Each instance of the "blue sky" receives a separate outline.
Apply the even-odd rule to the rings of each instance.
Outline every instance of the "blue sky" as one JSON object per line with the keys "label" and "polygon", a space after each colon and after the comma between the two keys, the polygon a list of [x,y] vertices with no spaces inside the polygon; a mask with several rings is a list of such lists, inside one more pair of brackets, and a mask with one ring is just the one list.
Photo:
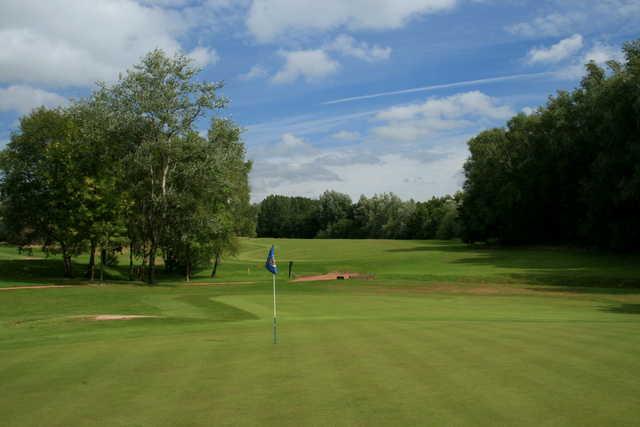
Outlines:
{"label": "blue sky", "polygon": [[[404,198],[423,199],[456,191],[462,184],[461,168],[467,156],[466,141],[482,129],[503,125],[508,118],[518,112],[530,113],[557,90],[575,88],[584,72],[582,64],[592,59],[601,64],[610,59],[621,59],[620,47],[624,41],[640,37],[640,0],[546,0],[536,1],[513,0],[134,0],[2,0],[0,8],[0,147],[7,142],[19,116],[39,105],[55,106],[89,94],[96,80],[112,81],[146,52],[159,46],[169,52],[183,51],[203,68],[202,79],[226,82],[222,93],[231,99],[230,107],[219,114],[231,117],[246,129],[244,139],[255,168],[250,176],[254,202],[272,193],[317,197],[325,188],[345,192],[354,197],[392,191]],[[207,120],[198,124],[206,130]]]}

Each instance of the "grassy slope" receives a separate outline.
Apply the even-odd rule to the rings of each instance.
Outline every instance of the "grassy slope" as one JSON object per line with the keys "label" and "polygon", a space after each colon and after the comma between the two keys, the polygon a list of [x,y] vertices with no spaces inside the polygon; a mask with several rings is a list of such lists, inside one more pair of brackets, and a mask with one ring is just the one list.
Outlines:
{"label": "grassy slope", "polygon": [[[551,249],[473,250],[458,244],[439,242],[277,240],[277,258],[282,269],[292,259],[299,274],[344,270],[376,273],[376,280],[287,285],[281,274],[279,299],[281,343],[274,347],[270,342],[271,305],[269,276],[260,267],[271,240],[246,240],[239,258],[223,263],[218,282],[253,281],[257,283],[197,287],[180,286],[167,277],[159,287],[117,285],[35,290],[0,291],[0,424],[5,425],[321,425],[631,425],[640,417],[640,289],[635,286],[640,275],[640,258],[596,255],[584,252]],[[60,282],[58,260],[32,260],[18,257],[14,249],[0,248],[0,286]],[[101,313],[156,314],[163,318],[96,323],[69,317]],[[125,270],[112,269],[109,274],[118,278]],[[203,271],[197,281],[212,282]]]}

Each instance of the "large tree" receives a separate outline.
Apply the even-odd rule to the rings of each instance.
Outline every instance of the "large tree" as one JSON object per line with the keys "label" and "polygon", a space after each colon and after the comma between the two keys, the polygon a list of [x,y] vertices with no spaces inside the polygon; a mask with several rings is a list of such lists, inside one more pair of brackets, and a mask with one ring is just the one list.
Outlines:
{"label": "large tree", "polygon": [[[176,212],[172,211],[178,177],[182,172],[181,155],[183,151],[179,146],[192,138],[197,120],[212,110],[224,107],[227,99],[216,94],[223,84],[197,81],[196,77],[199,71],[185,55],[169,57],[160,50],[154,50],[143,58],[141,62],[130,70],[113,86],[103,85],[96,96],[132,134],[134,150],[127,158],[126,169],[136,182],[131,181],[130,190],[139,223],[136,227],[148,243],[148,249],[145,254],[148,268],[147,279],[151,283],[155,280],[156,257],[164,236],[169,232],[168,227]],[[141,128],[145,132],[135,132]]]}
{"label": "large tree", "polygon": [[3,172],[0,191],[6,224],[12,241],[19,244],[41,243],[46,251],[62,253],[65,277],[73,276],[71,258],[83,248],[87,230],[90,225],[92,213],[90,206],[93,195],[94,183],[87,172],[87,166],[84,161],[88,157],[87,145],[80,143],[78,127],[69,113],[61,109],[49,110],[41,107],[20,120],[20,128],[12,137],[2,156],[0,166]]}

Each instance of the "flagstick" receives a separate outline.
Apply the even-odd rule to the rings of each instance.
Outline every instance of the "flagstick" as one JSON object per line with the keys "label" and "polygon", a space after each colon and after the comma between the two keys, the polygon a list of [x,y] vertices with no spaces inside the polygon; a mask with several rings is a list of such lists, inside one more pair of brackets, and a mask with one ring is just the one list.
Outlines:
{"label": "flagstick", "polygon": [[272,274],[273,282],[273,344],[277,344],[277,321],[276,302],[276,287],[275,274]]}

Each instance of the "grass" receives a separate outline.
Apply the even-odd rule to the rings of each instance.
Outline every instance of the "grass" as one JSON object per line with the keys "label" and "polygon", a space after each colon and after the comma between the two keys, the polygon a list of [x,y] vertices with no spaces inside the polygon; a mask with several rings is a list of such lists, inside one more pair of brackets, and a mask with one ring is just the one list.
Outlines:
{"label": "grass", "polygon": [[[46,289],[0,290],[0,425],[15,426],[335,425],[636,425],[640,412],[640,258],[554,248],[471,248],[455,242],[296,240],[276,240],[276,257],[283,272],[291,259],[298,275],[344,270],[375,274],[375,280],[288,284],[283,273],[279,277],[280,344],[271,344],[271,280],[262,266],[270,240],[247,239],[238,257],[224,261],[214,281],[202,270],[194,282],[219,283],[211,286],[188,286],[178,277],[164,276],[156,287],[126,283],[126,265],[109,269],[110,284]],[[33,284],[87,284],[60,279],[61,263],[55,258],[22,257],[13,248],[0,246],[0,288]],[[76,317],[93,314],[148,314],[162,317],[124,321],[93,322]],[[75,268],[81,272],[82,256]]]}

